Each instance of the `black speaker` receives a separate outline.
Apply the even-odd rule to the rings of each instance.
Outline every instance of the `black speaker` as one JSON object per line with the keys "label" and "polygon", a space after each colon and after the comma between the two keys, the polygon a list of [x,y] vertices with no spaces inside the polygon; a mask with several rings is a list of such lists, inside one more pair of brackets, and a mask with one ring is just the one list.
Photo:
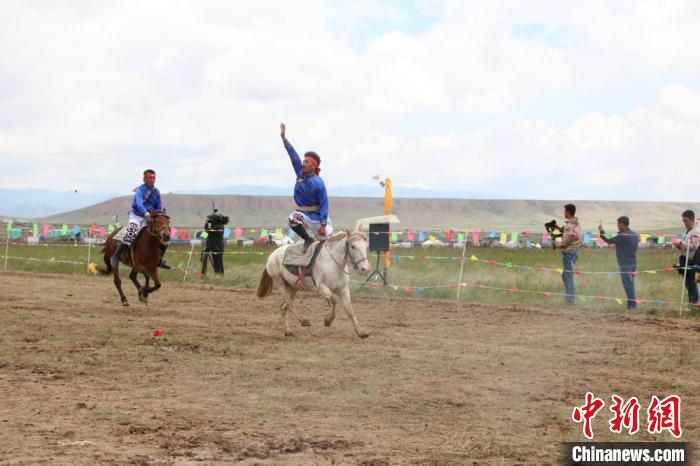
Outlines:
{"label": "black speaker", "polygon": [[369,250],[378,252],[389,251],[390,247],[389,235],[390,231],[388,223],[377,223],[369,225]]}

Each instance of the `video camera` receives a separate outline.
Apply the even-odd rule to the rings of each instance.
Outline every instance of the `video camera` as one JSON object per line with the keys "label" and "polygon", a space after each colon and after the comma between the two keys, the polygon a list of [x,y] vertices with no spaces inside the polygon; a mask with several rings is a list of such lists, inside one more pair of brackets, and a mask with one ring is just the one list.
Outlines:
{"label": "video camera", "polygon": [[553,239],[560,238],[563,236],[563,227],[557,225],[556,219],[551,221],[544,224],[544,226],[547,232],[551,235]]}
{"label": "video camera", "polygon": [[207,221],[212,223],[214,225],[218,225],[223,226],[229,223],[229,217],[225,216],[218,212],[218,209],[214,208],[213,213],[207,216]]}

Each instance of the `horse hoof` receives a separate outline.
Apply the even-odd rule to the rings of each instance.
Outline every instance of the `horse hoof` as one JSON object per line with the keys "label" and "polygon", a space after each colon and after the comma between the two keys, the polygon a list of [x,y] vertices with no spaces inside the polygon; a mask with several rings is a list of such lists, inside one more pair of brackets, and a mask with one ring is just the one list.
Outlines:
{"label": "horse hoof", "polygon": [[290,331],[284,333],[285,337],[294,337],[296,336],[294,332]]}
{"label": "horse hoof", "polygon": [[334,319],[332,318],[325,318],[324,320],[324,324],[326,327],[330,327]]}
{"label": "horse hoof", "polygon": [[303,327],[307,327],[311,326],[311,322],[307,319],[302,319],[301,322],[301,326]]}
{"label": "horse hoof", "polygon": [[148,297],[141,294],[139,294],[138,299],[143,303],[148,303]]}
{"label": "horse hoof", "polygon": [[128,301],[123,301],[122,304],[122,306],[128,307],[129,305]]}
{"label": "horse hoof", "polygon": [[359,334],[358,332],[358,337],[362,339],[364,339],[370,336],[370,334],[365,332],[360,332]]}

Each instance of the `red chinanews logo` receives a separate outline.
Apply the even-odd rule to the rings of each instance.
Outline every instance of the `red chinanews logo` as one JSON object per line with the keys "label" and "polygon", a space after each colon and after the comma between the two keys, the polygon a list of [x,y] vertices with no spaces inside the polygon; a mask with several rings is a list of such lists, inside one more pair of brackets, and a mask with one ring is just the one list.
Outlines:
{"label": "red chinanews logo", "polygon": [[[647,411],[647,431],[651,434],[660,434],[667,430],[674,438],[680,438],[682,434],[681,421],[681,398],[676,395],[671,395],[661,400],[654,395],[649,403]],[[612,417],[609,421],[610,432],[621,433],[626,430],[630,436],[636,434],[640,428],[639,415],[641,407],[637,397],[631,397],[626,401],[614,393],[611,397],[612,403],[609,409],[612,413]],[[583,435],[588,439],[593,439],[593,420],[606,404],[603,400],[594,396],[593,392],[586,392],[584,405],[574,407],[572,414],[572,421],[582,424]]]}

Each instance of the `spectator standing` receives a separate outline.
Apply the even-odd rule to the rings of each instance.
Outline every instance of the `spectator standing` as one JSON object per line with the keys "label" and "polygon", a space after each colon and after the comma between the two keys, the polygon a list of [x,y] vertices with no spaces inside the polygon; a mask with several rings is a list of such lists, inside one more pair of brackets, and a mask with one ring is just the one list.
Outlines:
{"label": "spectator standing", "polygon": [[636,307],[635,284],[635,277],[637,265],[637,253],[639,242],[639,236],[629,227],[630,221],[627,216],[622,216],[617,219],[618,227],[618,234],[608,239],[601,223],[598,227],[601,238],[608,244],[615,244],[617,260],[620,272],[621,281],[627,297],[627,310],[634,310]]}

